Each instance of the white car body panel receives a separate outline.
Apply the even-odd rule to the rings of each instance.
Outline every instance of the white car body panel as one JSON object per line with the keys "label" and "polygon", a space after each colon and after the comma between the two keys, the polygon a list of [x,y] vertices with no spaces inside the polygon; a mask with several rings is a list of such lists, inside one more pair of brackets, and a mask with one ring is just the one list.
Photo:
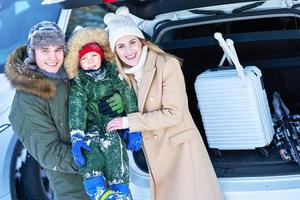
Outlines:
{"label": "white car body panel", "polygon": [[[218,178],[220,184],[226,200],[300,200],[300,174],[298,175],[293,175],[261,177],[226,178]],[[0,133],[1,134],[0,145],[0,200],[8,200],[12,199],[10,192],[10,163],[12,159],[14,149],[17,139],[10,126]],[[131,151],[129,153],[131,182],[130,186],[134,200],[150,200],[150,190],[149,175],[138,168],[133,159]],[[1,101],[0,108],[0,126],[3,124],[9,124],[8,116],[15,91],[10,86],[4,75],[5,74],[0,74],[0,97]],[[299,4],[299,1],[285,0],[270,0],[263,5],[254,9],[263,9],[268,8],[272,9],[277,8],[288,8],[295,4]],[[182,11],[159,15],[156,19],[186,19],[196,16],[188,11]],[[71,10],[62,10],[58,23],[61,28],[65,31],[70,17]],[[231,4],[200,9],[219,9],[223,10],[227,13],[238,7],[249,4],[249,3]],[[60,0],[46,0],[42,3],[56,3]]]}
{"label": "white car body panel", "polygon": [[[231,178],[220,178],[218,179],[225,198],[225,200],[289,200],[300,200],[300,175],[292,175],[288,176],[264,177]],[[133,198],[135,200],[150,200],[150,189],[146,186],[148,182],[149,184],[147,177],[144,180],[144,185],[142,185],[133,179],[130,187],[132,192]]]}
{"label": "white car body panel", "polygon": [[11,199],[10,192],[10,166],[11,160],[13,153],[14,147],[17,140],[13,133],[11,126],[6,126],[6,124],[10,124],[8,117],[15,90],[11,88],[4,74],[0,74],[0,94],[1,98],[0,111],[0,126],[2,126],[0,129],[1,138],[0,141],[0,145],[1,149],[0,154],[0,197],[1,200],[7,199]]}

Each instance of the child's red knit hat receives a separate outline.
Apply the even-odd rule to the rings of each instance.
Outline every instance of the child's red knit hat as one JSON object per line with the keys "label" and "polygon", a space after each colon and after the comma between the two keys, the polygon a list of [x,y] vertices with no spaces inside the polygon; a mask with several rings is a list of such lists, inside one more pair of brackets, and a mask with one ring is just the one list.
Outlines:
{"label": "child's red knit hat", "polygon": [[98,43],[94,42],[92,43],[88,43],[83,46],[82,47],[79,51],[79,59],[80,59],[87,53],[91,52],[95,52],[99,54],[102,61],[103,57],[104,59],[104,54],[102,49],[100,45]]}

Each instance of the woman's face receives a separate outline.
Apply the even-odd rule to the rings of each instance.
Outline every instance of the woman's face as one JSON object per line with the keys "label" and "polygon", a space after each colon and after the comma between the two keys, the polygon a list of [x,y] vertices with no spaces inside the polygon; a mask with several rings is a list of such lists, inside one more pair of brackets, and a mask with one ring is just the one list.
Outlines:
{"label": "woman's face", "polygon": [[119,39],[116,43],[116,52],[119,58],[127,65],[133,67],[131,66],[135,66],[138,64],[142,51],[142,43],[140,39],[138,37],[129,35],[128,36],[124,36]]}

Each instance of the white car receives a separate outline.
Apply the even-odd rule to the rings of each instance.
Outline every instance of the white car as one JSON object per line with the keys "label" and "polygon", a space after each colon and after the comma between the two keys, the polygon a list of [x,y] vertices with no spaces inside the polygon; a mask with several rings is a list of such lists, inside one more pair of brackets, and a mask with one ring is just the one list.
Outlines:
{"label": "white car", "polygon": [[[215,32],[222,32],[225,38],[230,38],[235,42],[235,46],[241,62],[244,66],[255,65],[262,71],[264,83],[270,106],[274,90],[279,92],[293,114],[300,114],[300,95],[299,91],[300,79],[300,1],[294,0],[272,0],[262,1],[240,0],[233,1],[215,0],[211,1],[199,0],[184,1],[180,0],[152,0],[120,1],[113,4],[101,4],[94,0],[44,0],[43,4],[59,3],[64,8],[54,21],[58,22],[67,35],[71,34],[77,27],[96,26],[104,27],[102,20],[107,11],[114,10],[116,6],[127,5],[132,13],[139,17],[148,20],[141,23],[146,36],[167,51],[183,59],[183,69],[189,101],[189,107],[193,117],[204,139],[206,139],[200,113],[197,106],[194,84],[197,75],[210,68],[217,67],[223,55],[222,50],[213,36]],[[272,143],[263,149],[263,154],[257,150],[230,150],[217,152],[207,147],[226,200],[300,200],[300,166],[294,161],[286,161],[282,159],[275,144]],[[39,193],[41,199],[52,198],[51,190],[42,169],[22,147],[15,137],[8,120],[9,110],[14,91],[10,89],[5,79],[1,74],[1,80],[0,131],[1,135],[0,146],[0,200],[9,199],[25,199],[26,195],[32,193]],[[141,151],[134,153],[128,152],[130,157],[131,187],[133,200],[150,200],[150,195],[148,170],[143,153]],[[22,34],[26,36],[28,30],[23,30]],[[1,62],[1,71],[3,73],[3,66]],[[1,9],[0,20],[2,20],[2,11]],[[3,33],[0,25],[0,35]],[[15,47],[4,48],[10,50]],[[44,7],[49,9],[49,4]],[[3,50],[1,45],[1,55]]]}
{"label": "white car", "polygon": [[26,151],[16,137],[11,127],[8,117],[11,105],[15,91],[11,87],[4,74],[4,64],[9,53],[19,45],[27,43],[27,35],[30,28],[35,24],[43,20],[57,21],[60,18],[62,9],[60,5],[42,6],[40,0],[13,0],[9,1],[0,1],[0,38],[1,36],[0,45],[0,103],[0,158],[0,200],[21,199],[47,199],[53,196],[48,180],[43,170],[40,166]]}

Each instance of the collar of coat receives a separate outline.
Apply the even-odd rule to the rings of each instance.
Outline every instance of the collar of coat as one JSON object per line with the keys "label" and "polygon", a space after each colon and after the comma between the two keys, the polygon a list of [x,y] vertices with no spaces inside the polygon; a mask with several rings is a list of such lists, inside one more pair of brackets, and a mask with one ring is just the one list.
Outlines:
{"label": "collar of coat", "polygon": [[166,59],[166,56],[163,56],[156,53],[150,50],[149,50],[148,54],[142,73],[142,77],[138,91],[138,98],[139,104],[138,104],[140,112],[141,111],[143,111],[144,105],[151,85],[154,78],[155,73],[158,67],[163,67],[165,63]]}
{"label": "collar of coat", "polygon": [[55,81],[45,77],[45,76],[38,72],[34,71],[24,64],[23,59],[24,61],[24,55],[26,55],[26,46],[20,46],[13,52],[8,56],[7,62],[5,66],[5,73],[7,78],[10,82],[13,88],[19,91],[21,91],[35,95],[45,99],[48,99],[52,97],[56,94],[56,90]]}

